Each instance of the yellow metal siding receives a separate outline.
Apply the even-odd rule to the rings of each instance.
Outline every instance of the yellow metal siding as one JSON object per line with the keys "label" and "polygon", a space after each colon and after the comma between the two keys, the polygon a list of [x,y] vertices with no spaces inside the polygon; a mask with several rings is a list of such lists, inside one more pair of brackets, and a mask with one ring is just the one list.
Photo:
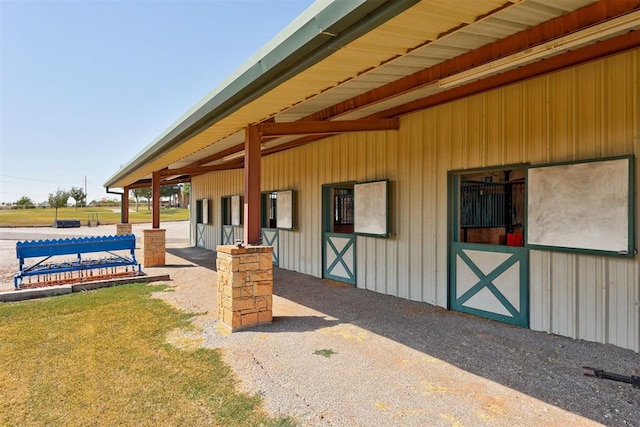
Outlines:
{"label": "yellow metal siding", "polygon": [[[357,237],[357,286],[383,293],[443,306],[447,305],[448,273],[448,171],[528,162],[532,164],[640,153],[638,137],[640,130],[639,112],[640,50],[630,52],[480,94],[401,117],[400,131],[370,132],[342,134],[264,158],[262,166],[262,191],[294,188],[297,202],[296,230],[280,232],[280,267],[316,276],[322,275],[321,228],[322,184],[390,179],[391,235],[389,239]],[[584,339],[610,343],[640,351],[640,319],[639,258],[622,259],[540,251],[530,251],[530,324],[533,329]],[[242,193],[242,171],[214,173],[194,178],[193,198],[211,198],[212,224],[206,234],[207,247],[214,248],[220,238],[219,196]],[[640,206],[636,200],[636,227]]]}

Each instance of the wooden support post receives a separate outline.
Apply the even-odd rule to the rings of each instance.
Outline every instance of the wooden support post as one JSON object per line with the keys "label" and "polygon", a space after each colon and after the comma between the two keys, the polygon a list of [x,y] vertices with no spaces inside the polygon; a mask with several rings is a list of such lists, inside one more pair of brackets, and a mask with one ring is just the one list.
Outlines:
{"label": "wooden support post", "polygon": [[161,178],[160,171],[155,171],[152,175],[152,229],[160,229],[160,181]]}
{"label": "wooden support post", "polygon": [[251,125],[246,128],[245,137],[244,189],[244,239],[245,245],[258,245],[260,242],[260,210],[261,196],[260,191],[261,139],[258,126]]}
{"label": "wooden support post", "polygon": [[124,187],[124,192],[122,196],[121,205],[121,223],[125,224],[129,222],[129,204],[130,188],[128,187]]}

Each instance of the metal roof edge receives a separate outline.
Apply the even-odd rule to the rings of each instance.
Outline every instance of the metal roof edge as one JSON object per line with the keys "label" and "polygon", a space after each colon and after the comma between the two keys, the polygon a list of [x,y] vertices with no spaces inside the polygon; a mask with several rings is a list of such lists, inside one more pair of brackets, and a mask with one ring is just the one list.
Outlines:
{"label": "metal roof edge", "polygon": [[123,179],[137,168],[194,135],[207,126],[229,115],[247,103],[256,99],[271,89],[330,55],[336,50],[409,8],[421,0],[405,0],[401,1],[389,0],[333,0],[329,3],[319,1],[311,6],[219,85],[113,175],[104,183],[104,187],[114,187],[116,182]]}

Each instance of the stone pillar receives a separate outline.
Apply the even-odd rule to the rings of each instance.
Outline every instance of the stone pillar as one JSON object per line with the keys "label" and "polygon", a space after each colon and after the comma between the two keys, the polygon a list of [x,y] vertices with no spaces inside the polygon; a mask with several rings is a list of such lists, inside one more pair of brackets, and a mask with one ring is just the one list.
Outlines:
{"label": "stone pillar", "polygon": [[165,229],[145,229],[143,232],[143,246],[144,250],[143,267],[165,266],[165,247],[166,246]]}
{"label": "stone pillar", "polygon": [[132,224],[128,223],[118,223],[120,224],[116,224],[116,235],[127,235],[132,234]]}
{"label": "stone pillar", "polygon": [[273,274],[272,246],[256,246],[240,247],[228,245],[229,246],[217,246],[217,294],[218,320],[233,332],[240,329],[271,322],[272,318]]}

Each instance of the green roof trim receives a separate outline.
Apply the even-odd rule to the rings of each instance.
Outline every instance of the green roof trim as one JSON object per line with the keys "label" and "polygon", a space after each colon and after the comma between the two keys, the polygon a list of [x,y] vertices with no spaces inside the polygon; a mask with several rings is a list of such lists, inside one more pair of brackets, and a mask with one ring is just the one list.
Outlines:
{"label": "green roof trim", "polygon": [[329,56],[334,52],[416,4],[421,0],[335,0],[330,3],[316,2],[254,55],[241,67],[204,98],[105,182],[104,186],[108,188],[149,161],[197,134],[205,128],[226,117],[248,103],[255,100],[275,87]]}

